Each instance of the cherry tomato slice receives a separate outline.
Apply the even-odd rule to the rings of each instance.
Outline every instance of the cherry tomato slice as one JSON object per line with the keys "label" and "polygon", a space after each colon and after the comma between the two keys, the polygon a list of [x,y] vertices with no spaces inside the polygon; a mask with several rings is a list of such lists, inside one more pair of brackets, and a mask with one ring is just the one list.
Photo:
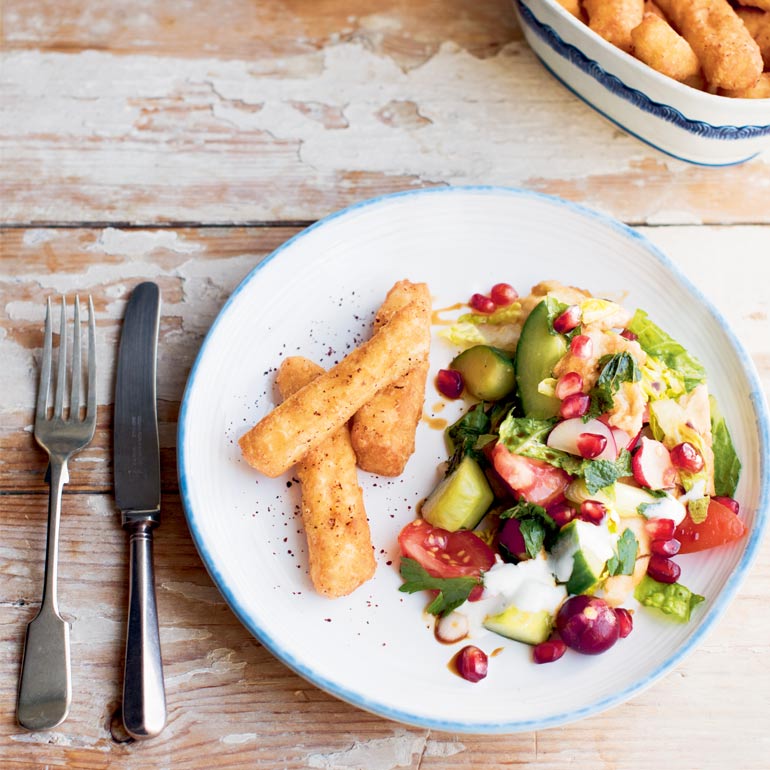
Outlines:
{"label": "cherry tomato slice", "polygon": [[677,526],[674,537],[681,542],[680,554],[689,553],[705,550],[732,542],[740,538],[746,533],[747,529],[745,525],[729,508],[712,498],[709,505],[707,519],[701,523],[695,524],[689,515]]}
{"label": "cherry tomato slice", "polygon": [[495,469],[501,478],[526,501],[546,507],[563,499],[564,491],[572,480],[566,472],[543,461],[532,459],[512,453],[499,441],[492,452],[492,461]]}
{"label": "cherry tomato slice", "polygon": [[470,531],[464,530],[453,532],[432,526],[422,519],[417,519],[404,527],[398,539],[402,554],[417,561],[424,569],[434,577],[447,578],[465,576],[477,576],[483,571],[489,570],[495,561],[494,551],[483,541]]}

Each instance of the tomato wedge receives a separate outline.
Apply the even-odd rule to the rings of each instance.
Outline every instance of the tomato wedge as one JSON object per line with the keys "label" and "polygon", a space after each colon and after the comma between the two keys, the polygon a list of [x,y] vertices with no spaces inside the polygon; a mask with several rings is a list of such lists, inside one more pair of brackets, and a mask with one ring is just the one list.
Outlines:
{"label": "tomato wedge", "polygon": [[683,521],[677,526],[674,536],[681,544],[680,553],[690,553],[705,550],[732,542],[744,536],[747,530],[745,524],[729,508],[712,498],[709,505],[707,518],[703,522],[698,524],[694,523],[688,513]]}
{"label": "tomato wedge", "polygon": [[398,537],[399,544],[403,555],[415,560],[432,576],[442,578],[469,576],[477,576],[483,571],[490,569],[495,561],[495,553],[488,545],[472,532],[465,530],[454,532],[434,527],[422,519],[417,519],[404,527]]}
{"label": "tomato wedge", "polygon": [[566,472],[543,461],[533,459],[512,453],[499,441],[491,454],[494,467],[501,478],[517,493],[528,502],[546,507],[563,499],[565,489],[571,483],[571,478]]}

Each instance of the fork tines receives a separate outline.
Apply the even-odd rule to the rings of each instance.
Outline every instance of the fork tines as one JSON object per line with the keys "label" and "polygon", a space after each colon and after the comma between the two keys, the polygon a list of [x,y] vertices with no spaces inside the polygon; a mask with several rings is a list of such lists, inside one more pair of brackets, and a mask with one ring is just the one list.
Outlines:
{"label": "fork tines", "polygon": [[[56,377],[56,384],[52,418],[63,420],[73,421],[81,421],[81,408],[85,406],[84,420],[94,419],[96,410],[95,361],[95,318],[92,297],[88,296],[88,357],[86,390],[88,394],[84,404],[81,400],[82,380],[82,352],[80,298],[76,294],[74,306],[74,323],[72,341],[73,348],[70,378],[71,384],[68,401],[65,397],[67,378],[67,297],[62,295],[59,331],[59,346]],[[49,397],[52,383],[53,337],[51,299],[47,299],[44,339],[36,414],[36,420],[49,420],[50,401]]]}

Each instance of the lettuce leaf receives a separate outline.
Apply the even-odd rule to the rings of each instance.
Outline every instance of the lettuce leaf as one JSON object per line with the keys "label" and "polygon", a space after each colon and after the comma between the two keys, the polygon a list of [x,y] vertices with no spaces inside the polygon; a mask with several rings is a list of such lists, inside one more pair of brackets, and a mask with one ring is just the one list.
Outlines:
{"label": "lettuce leaf", "polygon": [[712,441],[712,449],[714,456],[714,486],[716,495],[733,497],[738,483],[742,466],[735,449],[728,428],[714,396],[709,396],[711,419]]}
{"label": "lettuce leaf", "polygon": [[509,306],[497,309],[492,314],[470,313],[463,314],[450,326],[439,333],[449,341],[463,349],[480,344],[489,345],[509,351],[515,351],[521,329],[517,321],[521,313],[521,305],[517,301]]}
{"label": "lettuce leaf", "polygon": [[628,329],[636,334],[640,345],[647,354],[659,359],[668,367],[679,373],[682,377],[686,391],[690,391],[696,386],[706,380],[706,373],[704,368],[696,358],[688,353],[686,349],[650,320],[647,313],[641,309],[637,309],[631,321],[628,325]]}
{"label": "lettuce leaf", "polygon": [[560,450],[548,447],[545,442],[547,435],[556,423],[558,419],[541,419],[521,417],[516,417],[509,415],[500,426],[499,434],[501,442],[512,452],[533,459],[541,460],[562,469],[573,475],[582,475],[583,460]]}
{"label": "lettuce leaf", "polygon": [[673,620],[684,623],[689,621],[693,608],[705,600],[703,596],[694,593],[679,583],[666,584],[656,581],[646,574],[635,590],[634,596],[644,606],[656,608]]}

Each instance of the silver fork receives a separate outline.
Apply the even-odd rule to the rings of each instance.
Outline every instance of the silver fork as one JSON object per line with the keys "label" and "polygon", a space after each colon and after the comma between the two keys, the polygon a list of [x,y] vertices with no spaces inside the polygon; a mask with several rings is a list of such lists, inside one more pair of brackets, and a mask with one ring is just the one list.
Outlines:
{"label": "silver fork", "polygon": [[49,395],[53,377],[52,313],[50,298],[47,303],[43,352],[34,428],[35,439],[49,454],[49,506],[44,588],[39,612],[27,627],[17,704],[17,717],[20,725],[31,730],[49,729],[59,724],[66,718],[71,703],[71,681],[69,639],[69,624],[59,616],[57,593],[58,538],[63,487],[69,480],[67,464],[71,456],[85,447],[93,438],[96,421],[95,319],[92,300],[89,295],[88,350],[85,414],[81,419],[81,382],[82,374],[80,300],[75,296],[73,347],[69,409],[65,410],[65,396],[67,380],[67,339],[66,298],[62,297],[58,360],[52,413],[49,418]]}

